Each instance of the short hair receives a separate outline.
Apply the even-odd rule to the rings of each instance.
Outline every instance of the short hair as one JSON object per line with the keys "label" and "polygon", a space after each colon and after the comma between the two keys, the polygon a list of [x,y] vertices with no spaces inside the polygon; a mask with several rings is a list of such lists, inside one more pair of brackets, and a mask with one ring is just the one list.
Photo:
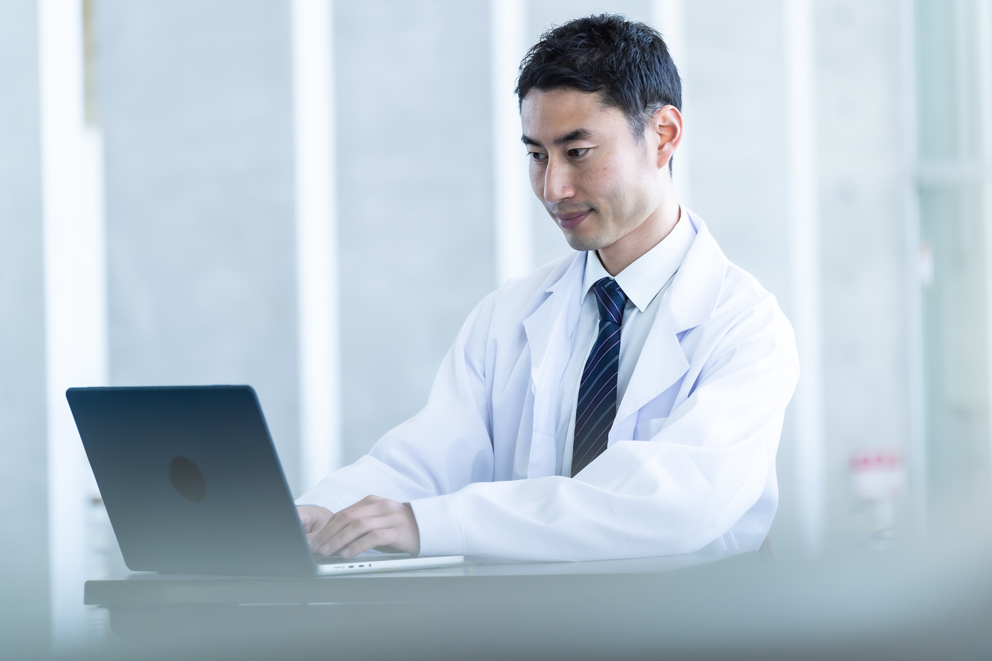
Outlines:
{"label": "short hair", "polygon": [[561,89],[574,89],[586,92],[600,92],[605,106],[618,108],[624,113],[637,141],[641,142],[646,121],[661,107],[670,104],[681,111],[682,100],[681,79],[664,40],[656,30],[640,22],[628,21],[621,15],[601,14],[576,19],[545,31],[538,42],[527,53],[520,66],[516,90],[520,104],[531,89],[546,91]]}

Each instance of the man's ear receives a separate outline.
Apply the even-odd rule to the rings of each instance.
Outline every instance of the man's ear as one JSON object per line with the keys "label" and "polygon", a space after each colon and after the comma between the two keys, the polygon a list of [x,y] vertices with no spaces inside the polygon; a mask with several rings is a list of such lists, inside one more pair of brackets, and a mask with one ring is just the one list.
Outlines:
{"label": "man's ear", "polygon": [[682,133],[682,117],[680,112],[675,106],[666,105],[656,111],[649,120],[647,130],[652,133],[657,142],[656,165],[659,169],[666,168],[681,141]]}

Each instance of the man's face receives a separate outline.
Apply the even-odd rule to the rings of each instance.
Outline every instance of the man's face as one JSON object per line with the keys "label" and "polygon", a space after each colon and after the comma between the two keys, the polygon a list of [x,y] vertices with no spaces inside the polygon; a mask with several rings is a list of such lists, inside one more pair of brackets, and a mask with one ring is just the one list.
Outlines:
{"label": "man's face", "polygon": [[563,232],[570,246],[576,250],[595,250],[609,246],[639,226],[660,205],[659,172],[656,152],[647,141],[635,141],[626,116],[621,110],[603,105],[599,94],[570,90],[541,91],[533,88],[524,98],[521,107],[523,138],[529,152],[529,169],[533,190]]}

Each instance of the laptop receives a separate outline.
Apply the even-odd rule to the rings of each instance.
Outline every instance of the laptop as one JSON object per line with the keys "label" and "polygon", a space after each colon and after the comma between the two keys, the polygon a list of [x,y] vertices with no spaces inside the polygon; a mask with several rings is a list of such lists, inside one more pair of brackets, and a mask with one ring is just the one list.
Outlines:
{"label": "laptop", "polygon": [[405,554],[366,553],[349,560],[315,557],[311,552],[254,390],[249,386],[71,388],[65,393],[127,567],[133,571],[223,575],[310,576],[450,566],[464,562],[464,556],[416,557]]}

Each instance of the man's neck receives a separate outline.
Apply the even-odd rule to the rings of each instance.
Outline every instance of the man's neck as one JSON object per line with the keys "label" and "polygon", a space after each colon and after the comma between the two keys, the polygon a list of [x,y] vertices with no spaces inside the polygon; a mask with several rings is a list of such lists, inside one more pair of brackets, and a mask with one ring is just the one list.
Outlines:
{"label": "man's neck", "polygon": [[648,218],[629,233],[610,245],[597,251],[597,255],[604,268],[611,276],[615,276],[665,239],[679,221],[681,212],[679,203],[673,196],[665,198]]}

